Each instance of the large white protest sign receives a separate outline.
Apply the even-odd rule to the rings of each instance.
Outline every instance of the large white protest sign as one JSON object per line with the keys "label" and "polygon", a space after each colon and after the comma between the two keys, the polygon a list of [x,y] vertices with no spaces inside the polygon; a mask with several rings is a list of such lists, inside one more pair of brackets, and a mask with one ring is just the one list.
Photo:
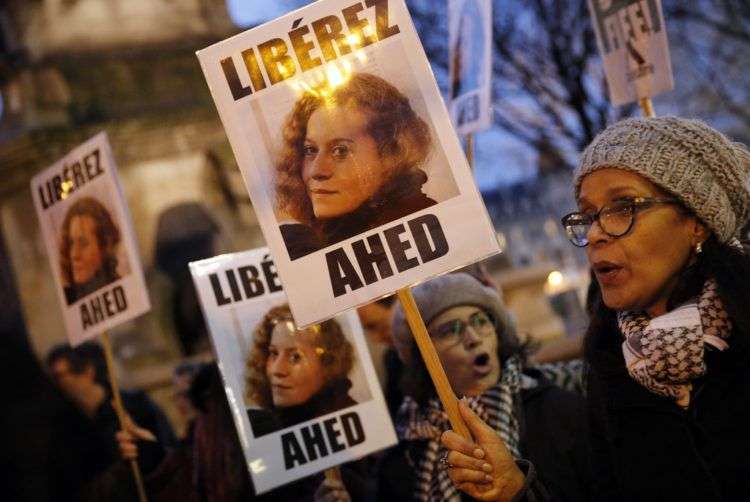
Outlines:
{"label": "large white protest sign", "polygon": [[269,247],[277,265],[296,321],[303,327],[440,273],[474,262],[498,251],[496,237],[403,0],[323,0],[198,52],[198,56],[251,197]]}
{"label": "large white protest sign", "polygon": [[490,0],[448,0],[449,24],[449,63],[450,85],[450,110],[454,125],[460,134],[473,133],[489,127],[492,121],[491,104],[492,42],[492,5]]}
{"label": "large white protest sign", "polygon": [[106,134],[101,133],[77,147],[53,165],[36,175],[31,181],[31,190],[62,309],[66,330],[70,343],[75,346],[148,311],[150,306],[129,211],[118,176],[115,162]]}
{"label": "large white protest sign", "polygon": [[256,491],[260,493],[331,467],[356,459],[394,444],[396,438],[356,312],[352,311],[307,329],[297,330],[290,315],[277,273],[266,247],[245,252],[223,255],[189,264],[210,331],[235,423]]}
{"label": "large white protest sign", "polygon": [[603,59],[612,104],[620,105],[641,99],[651,97],[665,91],[671,90],[674,86],[665,24],[663,18],[660,0],[588,0],[598,47]]}

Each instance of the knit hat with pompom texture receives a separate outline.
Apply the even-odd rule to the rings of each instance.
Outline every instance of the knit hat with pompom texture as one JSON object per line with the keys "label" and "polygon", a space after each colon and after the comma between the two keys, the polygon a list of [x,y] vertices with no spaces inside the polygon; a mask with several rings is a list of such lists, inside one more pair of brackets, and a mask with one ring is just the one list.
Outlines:
{"label": "knit hat with pompom texture", "polygon": [[599,169],[610,167],[628,170],[641,175],[678,198],[710,228],[721,242],[727,242],[734,238],[750,217],[750,153],[744,145],[732,141],[721,133],[700,121],[675,117],[626,119],[610,126],[597,136],[585,150],[575,176],[575,196],[579,196],[582,181],[585,176]]}

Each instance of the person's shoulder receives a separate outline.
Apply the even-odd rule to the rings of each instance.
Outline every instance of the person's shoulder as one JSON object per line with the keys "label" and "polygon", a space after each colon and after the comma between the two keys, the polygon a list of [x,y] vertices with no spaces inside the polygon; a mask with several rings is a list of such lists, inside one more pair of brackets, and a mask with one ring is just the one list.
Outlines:
{"label": "person's shoulder", "polygon": [[254,437],[258,437],[272,433],[281,429],[282,425],[280,419],[273,411],[255,408],[248,408],[247,411],[249,422],[250,422]]}
{"label": "person's shoulder", "polygon": [[279,224],[279,229],[291,260],[295,260],[322,248],[312,228],[299,222],[288,222]]}

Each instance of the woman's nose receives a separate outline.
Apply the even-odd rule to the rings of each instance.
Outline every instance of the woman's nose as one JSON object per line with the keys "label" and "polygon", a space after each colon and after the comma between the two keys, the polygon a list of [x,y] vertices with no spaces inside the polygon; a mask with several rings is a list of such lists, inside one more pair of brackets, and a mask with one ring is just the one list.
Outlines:
{"label": "woman's nose", "polygon": [[587,238],[589,245],[593,245],[607,240],[611,237],[604,232],[602,228],[599,220],[597,218],[592,224],[587,233]]}
{"label": "woman's nose", "polygon": [[482,342],[481,341],[481,337],[473,327],[467,326],[463,333],[463,342],[466,347],[471,348]]}
{"label": "woman's nose", "polygon": [[312,160],[310,168],[310,176],[311,178],[319,181],[329,179],[333,174],[333,164],[326,154],[321,152]]}
{"label": "woman's nose", "polygon": [[271,363],[271,373],[276,376],[285,376],[288,372],[288,365],[286,359],[282,357],[279,357]]}

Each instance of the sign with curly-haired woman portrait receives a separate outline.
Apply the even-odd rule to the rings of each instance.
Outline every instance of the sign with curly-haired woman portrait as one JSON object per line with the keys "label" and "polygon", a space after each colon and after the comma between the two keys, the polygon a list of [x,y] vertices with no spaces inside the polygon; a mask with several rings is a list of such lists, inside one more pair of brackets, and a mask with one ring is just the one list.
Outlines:
{"label": "sign with curly-haired woman portrait", "polygon": [[129,212],[123,194],[112,153],[105,133],[101,133],[76,148],[57,162],[34,177],[31,182],[31,189],[54,279],[57,286],[68,337],[72,345],[77,345],[148,311],[150,307]]}
{"label": "sign with curly-haired woman portrait", "polygon": [[403,0],[323,0],[198,52],[198,56],[249,192],[267,242],[283,280],[294,317],[302,327],[329,318],[342,311],[497,252],[495,233],[480,197]]}
{"label": "sign with curly-haired woman portrait", "polygon": [[385,448],[397,442],[357,314],[353,311],[305,328],[298,327],[292,316],[274,264],[266,247],[245,252],[222,255],[189,264],[209,329],[235,424],[256,492],[260,493]]}

